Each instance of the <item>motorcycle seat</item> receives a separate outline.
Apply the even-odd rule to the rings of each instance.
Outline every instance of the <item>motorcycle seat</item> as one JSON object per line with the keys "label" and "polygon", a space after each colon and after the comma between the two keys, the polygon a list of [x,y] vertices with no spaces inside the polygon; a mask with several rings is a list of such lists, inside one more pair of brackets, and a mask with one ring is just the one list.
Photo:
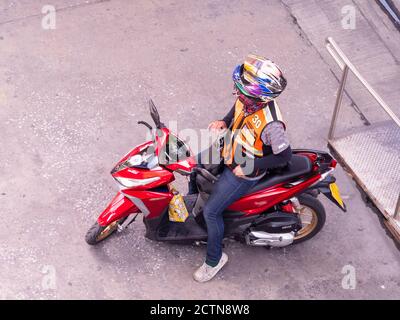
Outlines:
{"label": "motorcycle seat", "polygon": [[283,182],[288,182],[292,179],[296,178],[311,172],[312,168],[312,164],[308,157],[300,155],[293,154],[291,160],[286,167],[274,172],[268,174],[264,177],[253,187],[246,194],[254,193],[261,190]]}

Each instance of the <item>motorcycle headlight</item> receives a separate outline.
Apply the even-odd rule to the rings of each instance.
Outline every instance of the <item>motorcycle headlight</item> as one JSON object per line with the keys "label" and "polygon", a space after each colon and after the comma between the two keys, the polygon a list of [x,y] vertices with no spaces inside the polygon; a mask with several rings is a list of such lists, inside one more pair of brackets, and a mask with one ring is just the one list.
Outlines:
{"label": "motorcycle headlight", "polygon": [[114,167],[112,171],[111,172],[112,174],[127,168],[137,167],[138,168],[145,168],[150,169],[157,165],[158,164],[158,160],[154,153],[147,153],[147,149],[143,150],[141,154],[137,154],[130,157],[123,162]]}
{"label": "motorcycle headlight", "polygon": [[125,162],[127,166],[132,167],[140,165],[143,161],[143,159],[142,155],[138,154],[139,155],[135,155],[127,159]]}
{"label": "motorcycle headlight", "polygon": [[130,188],[143,185],[149,184],[156,181],[160,179],[160,177],[155,177],[144,179],[122,178],[124,177],[115,177],[116,181],[125,187]]}
{"label": "motorcycle headlight", "polygon": [[130,157],[123,162],[117,165],[112,171],[112,173],[114,173],[122,170],[128,168],[141,165],[143,161],[142,155],[138,154],[131,157]]}

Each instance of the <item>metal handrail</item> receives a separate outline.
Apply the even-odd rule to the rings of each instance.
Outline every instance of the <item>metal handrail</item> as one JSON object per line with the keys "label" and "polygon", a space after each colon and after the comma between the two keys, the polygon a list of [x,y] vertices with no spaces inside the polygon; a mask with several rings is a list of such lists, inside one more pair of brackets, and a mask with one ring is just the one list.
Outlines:
{"label": "metal handrail", "polygon": [[398,199],[396,206],[393,218],[398,220],[400,217],[400,193]]}
{"label": "metal handrail", "polygon": [[[396,115],[380,96],[362,76],[356,68],[350,61],[337,44],[330,36],[326,40],[326,47],[331,56],[333,57],[336,62],[343,71],[337,96],[336,101],[329,132],[328,137],[329,141],[334,138],[334,134],[336,123],[338,116],[342,100],[348,74],[349,69],[364,86],[371,95],[378,103],[379,105],[400,128],[400,119]],[[396,205],[393,218],[396,219],[400,219],[400,193]]]}
{"label": "metal handrail", "polygon": [[371,86],[361,75],[355,67],[349,60],[347,57],[339,47],[335,41],[329,36],[326,40],[326,47],[328,51],[335,60],[341,69],[344,70],[347,66],[358,79],[364,86],[371,95],[378,103],[382,109],[386,112],[395,123],[400,127],[400,119],[396,115],[391,109]]}

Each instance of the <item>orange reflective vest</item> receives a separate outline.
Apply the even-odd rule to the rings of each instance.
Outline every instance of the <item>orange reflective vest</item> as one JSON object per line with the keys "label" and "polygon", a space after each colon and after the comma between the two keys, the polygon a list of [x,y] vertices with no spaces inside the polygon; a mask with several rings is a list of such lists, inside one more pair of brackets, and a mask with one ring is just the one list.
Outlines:
{"label": "orange reflective vest", "polygon": [[225,165],[230,165],[234,163],[238,164],[238,161],[235,161],[235,154],[236,158],[240,151],[242,157],[246,156],[251,158],[256,157],[261,157],[265,156],[263,147],[264,143],[261,138],[261,135],[265,127],[270,123],[274,121],[280,121],[285,125],[279,107],[275,101],[271,101],[263,108],[247,116],[245,116],[243,103],[238,98],[235,103],[235,112],[234,114],[233,125],[223,149],[222,154]]}

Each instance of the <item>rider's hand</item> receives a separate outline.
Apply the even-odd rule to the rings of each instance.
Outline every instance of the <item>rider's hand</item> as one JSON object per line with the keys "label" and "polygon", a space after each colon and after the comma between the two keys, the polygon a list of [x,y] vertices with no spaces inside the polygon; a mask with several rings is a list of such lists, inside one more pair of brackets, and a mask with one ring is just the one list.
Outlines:
{"label": "rider's hand", "polygon": [[227,128],[227,126],[225,122],[221,120],[216,120],[218,121],[214,121],[209,124],[208,129],[213,130],[222,130]]}
{"label": "rider's hand", "polygon": [[233,173],[238,177],[242,177],[246,175],[244,174],[241,166],[239,165],[237,166],[233,169]]}

